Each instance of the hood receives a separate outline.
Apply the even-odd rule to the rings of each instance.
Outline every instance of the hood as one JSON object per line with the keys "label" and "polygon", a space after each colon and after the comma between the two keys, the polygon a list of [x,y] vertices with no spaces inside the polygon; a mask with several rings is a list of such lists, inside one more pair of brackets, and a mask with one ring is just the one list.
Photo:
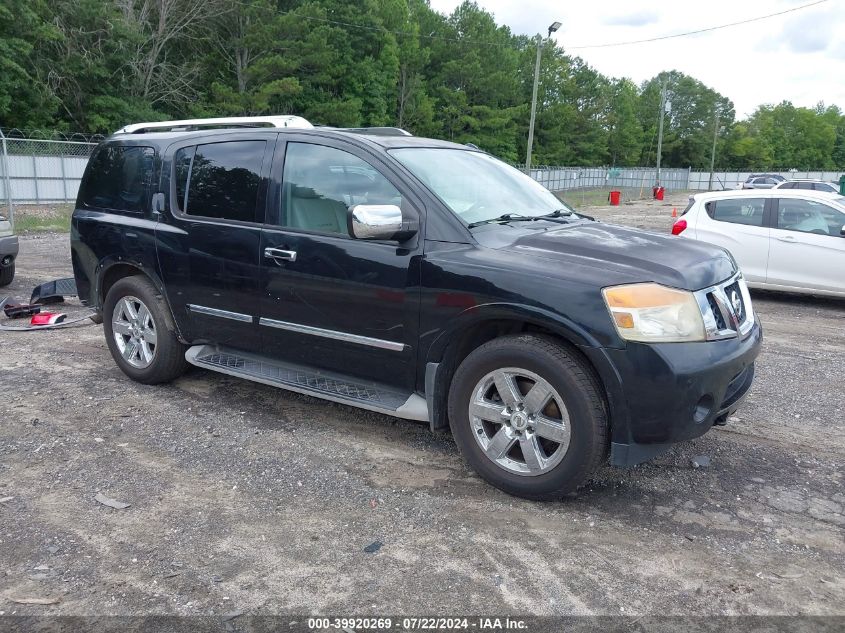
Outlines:
{"label": "hood", "polygon": [[702,242],[599,222],[580,221],[564,224],[538,222],[488,225],[475,232],[476,239],[483,246],[499,250],[507,250],[510,254],[549,260],[560,263],[562,271],[580,269],[594,269],[603,286],[610,285],[651,281],[686,290],[697,290],[717,284],[734,274],[737,269],[732,257],[725,249]]}

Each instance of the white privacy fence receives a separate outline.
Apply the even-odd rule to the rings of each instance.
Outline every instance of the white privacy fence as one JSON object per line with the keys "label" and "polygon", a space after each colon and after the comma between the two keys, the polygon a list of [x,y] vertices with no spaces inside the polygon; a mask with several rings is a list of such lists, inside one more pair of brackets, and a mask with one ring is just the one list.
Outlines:
{"label": "white privacy fence", "polygon": [[[575,189],[640,189],[650,195],[652,188],[656,181],[656,168],[650,168],[567,167],[549,166],[540,166],[531,169],[531,177],[552,191],[565,191]],[[689,169],[668,168],[661,170],[660,184],[668,190],[688,190],[691,174]]]}

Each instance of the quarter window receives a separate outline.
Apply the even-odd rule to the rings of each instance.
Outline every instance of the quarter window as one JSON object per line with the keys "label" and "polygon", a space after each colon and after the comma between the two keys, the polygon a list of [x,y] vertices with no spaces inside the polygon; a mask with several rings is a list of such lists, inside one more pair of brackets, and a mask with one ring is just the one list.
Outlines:
{"label": "quarter window", "polygon": [[256,208],[261,177],[261,172],[266,146],[266,141],[228,141],[180,149],[176,154],[174,162],[174,179],[176,183],[177,204],[182,212],[189,215],[247,222],[256,222]]}
{"label": "quarter window", "polygon": [[141,213],[147,208],[153,178],[154,164],[154,151],[151,147],[106,145],[99,149],[91,161],[80,196],[84,207],[122,212]]}
{"label": "quarter window", "polygon": [[292,142],[287,144],[284,167],[280,222],[281,226],[310,231],[339,234],[348,236],[347,209],[355,204],[390,205],[402,206],[401,194],[384,176],[368,163],[348,152],[334,148],[313,144]]}
{"label": "quarter window", "polygon": [[765,199],[736,198],[709,202],[706,208],[709,216],[715,220],[723,222],[756,226],[763,226]]}
{"label": "quarter window", "polygon": [[778,210],[777,225],[779,229],[807,233],[834,236],[840,239],[840,232],[845,224],[845,213],[822,203],[808,200],[786,198],[778,200]]}

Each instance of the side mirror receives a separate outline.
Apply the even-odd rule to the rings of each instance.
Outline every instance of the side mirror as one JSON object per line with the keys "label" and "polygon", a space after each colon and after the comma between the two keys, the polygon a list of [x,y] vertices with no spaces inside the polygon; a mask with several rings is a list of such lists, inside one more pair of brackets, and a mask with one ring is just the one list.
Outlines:
{"label": "side mirror", "polygon": [[408,233],[404,230],[402,212],[398,205],[381,205],[357,204],[348,209],[348,227],[350,235],[356,239],[369,240],[399,240]]}
{"label": "side mirror", "polygon": [[840,232],[840,235],[843,237],[845,237],[845,226],[843,226]]}

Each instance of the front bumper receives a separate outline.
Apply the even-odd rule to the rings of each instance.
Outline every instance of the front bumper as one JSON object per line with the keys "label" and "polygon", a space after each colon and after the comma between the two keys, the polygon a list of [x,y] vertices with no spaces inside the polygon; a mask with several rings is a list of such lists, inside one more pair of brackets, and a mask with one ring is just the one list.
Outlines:
{"label": "front bumper", "polygon": [[736,410],[750,389],[754,375],[754,362],[759,354],[762,341],[762,327],[756,319],[752,329],[742,338],[697,343],[645,344],[630,343],[623,349],[609,349],[595,350],[590,354],[606,386],[611,413],[611,464],[618,466],[632,465],[649,459],[668,449],[672,444],[701,436],[716,423],[721,423]]}
{"label": "front bumper", "polygon": [[0,265],[2,265],[2,261],[7,257],[11,257],[13,259],[18,255],[19,249],[18,237],[15,235],[12,236],[0,237]]}

